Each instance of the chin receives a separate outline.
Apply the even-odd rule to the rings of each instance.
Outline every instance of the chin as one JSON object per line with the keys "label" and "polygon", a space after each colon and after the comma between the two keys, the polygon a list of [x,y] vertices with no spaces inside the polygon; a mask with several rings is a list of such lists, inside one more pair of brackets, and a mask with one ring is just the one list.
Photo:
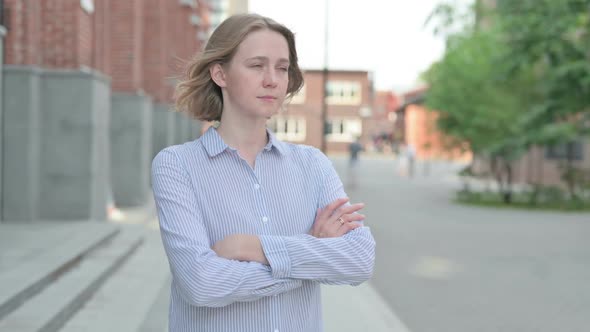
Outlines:
{"label": "chin", "polygon": [[266,119],[270,119],[275,115],[279,113],[278,110],[279,109],[275,110],[271,112],[264,115],[264,116]]}

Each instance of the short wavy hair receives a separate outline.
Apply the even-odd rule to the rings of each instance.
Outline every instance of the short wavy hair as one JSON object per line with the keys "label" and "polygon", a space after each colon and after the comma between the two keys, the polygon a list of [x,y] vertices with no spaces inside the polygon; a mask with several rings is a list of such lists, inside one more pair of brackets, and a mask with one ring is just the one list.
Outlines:
{"label": "short wavy hair", "polygon": [[232,16],[222,22],[210,37],[203,52],[192,60],[188,62],[185,77],[177,84],[174,97],[177,111],[184,111],[194,118],[205,121],[220,121],[223,108],[223,102],[221,89],[211,78],[209,68],[215,64],[226,64],[231,61],[241,43],[250,32],[266,29],[280,33],[286,39],[289,49],[289,61],[287,98],[291,97],[300,90],[303,84],[303,75],[298,65],[298,60],[293,32],[283,25],[269,18],[254,14],[241,14]]}

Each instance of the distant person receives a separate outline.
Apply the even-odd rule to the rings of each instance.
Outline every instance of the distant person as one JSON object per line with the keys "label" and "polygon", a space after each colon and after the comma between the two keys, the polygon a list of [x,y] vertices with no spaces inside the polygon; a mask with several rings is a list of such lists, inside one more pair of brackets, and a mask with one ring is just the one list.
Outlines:
{"label": "distant person", "polygon": [[360,142],[360,138],[357,137],[354,142],[349,144],[349,166],[348,171],[346,176],[347,178],[347,188],[352,190],[357,188],[357,176],[356,167],[358,163],[359,159],[359,155],[361,151],[365,150]]}
{"label": "distant person", "polygon": [[349,146],[349,166],[352,167],[356,166],[358,162],[360,152],[364,150],[362,145],[360,142],[360,138],[356,138],[354,142],[352,142]]}
{"label": "distant person", "polygon": [[[349,204],[341,181],[329,159],[319,149],[279,141],[266,126],[268,120],[279,111],[285,100],[301,88],[304,79],[299,68],[293,33],[286,27],[268,18],[253,14],[230,16],[213,32],[202,54],[189,63],[186,78],[178,84],[175,105],[199,120],[218,121],[197,140],[165,148],[152,161],[152,180],[162,239],[172,274],[168,331],[313,332],[323,331],[320,284],[357,285],[371,278],[375,257],[375,242],[368,227],[363,224],[364,216],[358,213],[364,204]],[[342,315],[355,315],[343,304]]]}
{"label": "distant person", "polygon": [[413,177],[415,172],[415,163],[416,151],[414,145],[411,144],[407,144],[406,149],[406,153],[408,172],[409,177]]}

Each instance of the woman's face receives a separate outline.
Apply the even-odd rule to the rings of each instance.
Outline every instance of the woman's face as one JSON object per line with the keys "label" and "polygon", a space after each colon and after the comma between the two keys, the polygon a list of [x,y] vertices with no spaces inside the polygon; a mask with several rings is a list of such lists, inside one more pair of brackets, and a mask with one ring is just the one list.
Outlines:
{"label": "woman's face", "polygon": [[227,107],[234,111],[250,117],[268,119],[278,111],[284,101],[287,91],[289,79],[289,48],[286,40],[280,33],[270,30],[264,29],[252,32],[243,40],[231,61],[224,67],[227,102],[224,106],[224,113]]}

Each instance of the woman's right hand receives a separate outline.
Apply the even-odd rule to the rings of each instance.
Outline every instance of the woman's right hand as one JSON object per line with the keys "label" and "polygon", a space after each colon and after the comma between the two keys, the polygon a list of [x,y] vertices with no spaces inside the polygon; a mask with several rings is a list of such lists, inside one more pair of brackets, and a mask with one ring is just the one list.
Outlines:
{"label": "woman's right hand", "polygon": [[354,222],[364,220],[366,216],[354,212],[361,210],[364,206],[364,203],[345,205],[349,200],[348,198],[340,198],[329,204],[323,209],[318,209],[314,223],[309,234],[318,238],[339,237],[347,233],[352,230],[362,226],[360,223]]}

